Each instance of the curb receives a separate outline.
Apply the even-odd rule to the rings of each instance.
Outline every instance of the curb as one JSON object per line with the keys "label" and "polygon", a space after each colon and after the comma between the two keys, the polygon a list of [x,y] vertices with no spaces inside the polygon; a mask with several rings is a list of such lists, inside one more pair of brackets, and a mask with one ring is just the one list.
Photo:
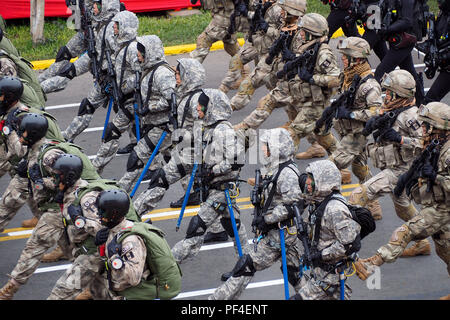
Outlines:
{"label": "curb", "polygon": [[[172,46],[164,48],[165,55],[174,55],[186,53],[193,51],[196,47],[196,44],[186,44],[182,45]],[[54,64],[55,59],[51,59],[47,60],[32,61],[34,71],[35,70],[42,70],[48,68],[53,62]],[[222,41],[217,41],[211,46],[210,51],[220,50],[224,48]],[[340,37],[344,35],[342,29],[340,28],[333,34],[332,39]],[[245,41],[243,37],[238,39],[240,46],[244,46],[243,45]],[[358,26],[358,30],[361,35],[364,33],[364,29],[359,27]],[[75,58],[70,61],[73,62],[78,58]]]}

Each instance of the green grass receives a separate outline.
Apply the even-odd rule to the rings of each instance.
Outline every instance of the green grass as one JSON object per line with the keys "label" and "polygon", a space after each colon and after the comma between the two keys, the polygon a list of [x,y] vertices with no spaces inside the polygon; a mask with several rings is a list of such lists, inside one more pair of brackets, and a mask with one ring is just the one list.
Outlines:
{"label": "green grass", "polygon": [[[35,46],[32,45],[28,19],[22,19],[7,22],[7,36],[20,51],[23,57],[31,61],[36,60],[53,59],[60,46],[65,44],[75,33],[75,31],[67,28],[65,18],[47,18],[44,29],[44,35],[46,43]],[[139,35],[154,34],[160,37],[165,47],[183,44],[195,43],[197,37],[204,29],[208,24],[211,18],[210,12],[202,11],[198,14],[186,17],[170,17],[167,15],[158,13],[144,14],[138,14],[140,24],[138,32]],[[317,0],[310,0],[308,3],[308,12],[316,12],[326,16],[328,15],[330,10],[328,5],[323,5],[321,1]],[[437,0],[429,0],[428,3],[432,12],[438,13]],[[242,38],[242,33],[237,35]]]}

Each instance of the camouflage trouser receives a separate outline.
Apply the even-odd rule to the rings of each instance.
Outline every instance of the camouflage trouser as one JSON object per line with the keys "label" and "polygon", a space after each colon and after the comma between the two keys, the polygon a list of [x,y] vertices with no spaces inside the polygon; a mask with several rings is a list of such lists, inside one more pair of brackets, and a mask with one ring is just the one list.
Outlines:
{"label": "camouflage trouser", "polygon": [[[218,213],[209,203],[217,202],[226,206],[225,191],[214,190],[210,190],[209,195],[206,201],[200,205],[200,209],[197,216],[204,222],[206,229],[202,235],[186,238],[175,244],[172,248],[172,253],[175,259],[179,263],[183,263],[187,258],[192,258],[198,254],[203,244],[205,234],[213,223],[217,221],[226,222],[231,219],[227,209],[221,213]],[[234,200],[232,205],[236,223],[240,225],[238,232],[240,242],[243,254],[247,253],[250,251],[247,234],[244,224],[237,221],[240,217],[240,211]],[[236,243],[234,240],[234,245],[237,253]],[[228,234],[233,238],[234,238],[234,235]],[[196,216],[190,219],[198,218]]]}
{"label": "camouflage trouser", "polygon": [[104,273],[100,274],[96,274],[92,282],[91,281],[88,288],[92,295],[94,300],[122,300],[123,298],[119,296],[116,295],[113,291],[109,290],[109,283],[106,277],[106,270]]}
{"label": "camouflage trouser", "polygon": [[71,249],[67,241],[63,236],[64,226],[62,219],[61,212],[54,210],[49,210],[42,215],[33,231],[32,235],[28,240],[14,269],[11,273],[11,277],[21,284],[25,284],[35,271],[39,265],[42,257],[46,252],[48,250],[58,243],[63,250],[67,251],[66,254],[70,255]]}
{"label": "camouflage trouser", "polygon": [[[251,258],[256,271],[260,271],[271,267],[275,262],[280,261],[281,263],[281,251],[279,233],[278,229],[270,232],[268,236],[264,237],[258,244],[256,252],[250,249],[248,253]],[[212,295],[207,298],[211,300],[234,300],[238,299],[250,281],[252,280],[253,276],[246,276],[245,275],[237,277],[232,276],[224,283],[216,289]],[[289,233],[285,230],[286,261],[288,268],[288,273],[291,272],[298,274],[299,270],[299,259],[302,253],[300,252],[303,250],[300,246],[294,229]],[[299,289],[300,281],[294,284],[296,291]]]}
{"label": "camouflage trouser", "polygon": [[[339,276],[334,272],[329,273],[319,268],[314,268],[316,278],[311,277],[307,280],[303,284],[298,292],[302,299],[303,300],[340,300],[340,289]],[[351,296],[352,292],[351,288],[345,283],[345,300],[349,300]]]}
{"label": "camouflage trouser", "polygon": [[419,213],[394,231],[388,244],[381,247],[376,251],[381,255],[384,262],[390,263],[395,261],[403,252],[410,241],[416,241],[424,239],[431,235],[434,242],[437,255],[447,264],[447,270],[450,276],[450,211],[448,209],[438,209],[434,207],[423,207]]}
{"label": "camouflage trouser", "polygon": [[394,197],[393,193],[398,181],[398,177],[406,171],[406,169],[396,168],[386,168],[374,176],[352,191],[349,202],[353,204],[357,204],[362,206],[366,206],[368,202],[379,198],[384,195],[389,194],[393,201],[396,214],[404,221],[408,221],[417,215],[417,211],[408,197],[404,193],[398,197]]}
{"label": "camouflage trouser", "polygon": [[[64,89],[67,85],[70,80],[65,77],[56,76],[59,71],[67,64],[71,62],[65,60],[54,63],[42,73],[37,77],[45,93],[48,93]],[[73,57],[80,56],[86,49],[83,32],[78,32],[70,39],[66,46]],[[79,75],[78,71],[76,75]]]}
{"label": "camouflage trouser", "polygon": [[35,202],[30,196],[28,188],[28,178],[22,178],[17,175],[15,175],[11,180],[7,188],[3,194],[0,203],[0,231],[2,232],[4,229],[24,204],[27,202],[34,216],[38,218],[43,214],[40,212]]}
{"label": "camouflage trouser", "polygon": [[70,267],[57,281],[50,294],[47,300],[73,300],[91,283],[104,265],[103,261],[97,253],[88,255],[82,254],[77,257]]}
{"label": "camouflage trouser", "polygon": [[[148,131],[145,137],[142,137],[133,149],[138,158],[139,168],[127,168],[127,171],[123,177],[119,181],[120,186],[128,192],[131,191],[142,172],[144,167],[150,158],[152,153],[161,137],[164,130],[158,127],[155,127]],[[169,132],[164,139],[158,151],[157,155],[152,162],[152,163],[148,170],[155,170],[161,168],[165,164],[163,156],[171,156],[170,152],[170,148],[172,144],[171,139],[171,135]]]}
{"label": "camouflage trouser", "polygon": [[266,64],[265,60],[268,55],[267,53],[259,58],[258,63],[252,71],[241,83],[237,93],[233,97],[231,100],[231,105],[234,110],[239,110],[244,108],[250,101],[256,89],[260,87],[265,84],[268,90],[274,89],[273,85],[274,81],[268,81],[271,79],[276,78],[276,74],[272,72],[272,67]]}
{"label": "camouflage trouser", "polygon": [[[92,161],[93,165],[97,170],[100,173],[109,162],[114,158],[119,147],[119,136],[114,135],[114,136],[110,141],[102,143],[95,157]],[[133,126],[134,118],[130,120],[120,108],[118,112],[114,117],[112,124],[119,130],[121,134],[126,131]],[[126,104],[125,107],[132,115],[134,113],[134,109],[133,104]]]}
{"label": "camouflage trouser", "polygon": [[[196,49],[190,53],[190,57],[197,60],[202,63],[208,54],[213,43],[219,40],[223,40],[225,51],[231,56],[236,55],[239,51],[240,46],[239,45],[236,34],[233,34],[229,39],[225,39],[228,33],[229,18],[227,18],[217,14],[213,16],[211,21],[204,31],[198,36],[196,45]],[[223,20],[227,20],[225,24]]]}
{"label": "camouflage trouser", "polygon": [[12,169],[12,167],[9,161],[8,160],[7,153],[3,145],[0,145],[0,177],[1,177]]}
{"label": "camouflage trouser", "polygon": [[342,137],[337,146],[337,148],[328,159],[332,161],[336,164],[337,168],[341,170],[346,168],[352,165],[352,171],[359,180],[360,184],[365,182],[372,176],[369,169],[367,165],[367,156],[365,152],[365,148],[367,141],[366,137],[359,133],[354,134],[350,133]]}
{"label": "camouflage trouser", "polygon": [[256,60],[258,57],[258,52],[252,45],[249,41],[246,41],[238,53],[231,58],[230,61],[227,73],[225,77],[222,81],[221,84],[227,87],[227,88],[231,88],[236,81],[241,77],[243,70],[244,66],[253,60]]}

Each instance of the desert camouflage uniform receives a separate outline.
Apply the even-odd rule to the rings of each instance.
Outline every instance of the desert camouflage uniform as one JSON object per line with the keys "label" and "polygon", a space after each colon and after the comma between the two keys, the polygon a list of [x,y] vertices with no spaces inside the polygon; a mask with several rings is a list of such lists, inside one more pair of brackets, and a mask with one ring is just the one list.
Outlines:
{"label": "desert camouflage uniform", "polygon": [[[266,163],[261,172],[268,178],[273,179],[280,169],[281,164],[292,161],[289,165],[283,168],[274,187],[273,181],[264,190],[266,200],[272,187],[276,188],[272,201],[263,217],[268,225],[281,223],[286,225],[284,231],[286,251],[286,257],[288,268],[289,278],[291,285],[296,286],[300,284],[298,275],[299,265],[299,258],[302,250],[297,237],[296,228],[289,216],[289,211],[285,206],[290,205],[300,200],[301,192],[298,181],[299,172],[297,166],[292,160],[294,152],[294,145],[289,133],[285,129],[279,128],[265,131],[260,140],[267,143],[271,154],[269,159],[265,159]],[[243,267],[250,270],[250,275],[242,274],[243,270],[236,270],[239,262],[233,270],[233,274],[226,282],[216,289],[209,299],[214,300],[224,300],[238,299],[252,278],[255,272],[269,268],[277,261],[281,261],[281,252],[279,228],[277,227],[267,232],[257,245],[256,250],[251,250],[240,261],[250,261]]]}
{"label": "desert camouflage uniform", "polygon": [[[15,63],[10,59],[6,57],[1,57],[0,60],[0,75],[2,76],[6,76],[17,77],[17,69]],[[0,50],[0,52],[2,51],[4,50]]]}
{"label": "desert camouflage uniform", "polygon": [[[212,17],[211,21],[204,31],[198,36],[196,49],[190,53],[190,57],[196,59],[202,63],[208,54],[213,43],[219,40],[223,41],[225,50],[231,57],[238,53],[239,47],[236,34],[231,35],[227,40],[228,30],[230,23],[230,17],[234,10],[234,5],[232,0],[203,0],[203,9],[210,10]],[[236,31],[241,32],[246,32],[249,27],[248,21],[246,17],[236,17]]]}
{"label": "desert camouflage uniform", "polygon": [[[262,31],[258,31],[252,36],[253,42],[253,48],[257,53],[257,59],[255,62],[256,66],[249,75],[244,78],[236,94],[231,100],[231,105],[234,110],[239,110],[245,107],[250,102],[255,90],[265,84],[268,89],[270,90],[274,88],[274,78],[276,78],[272,65],[267,65],[265,61],[268,56],[269,49],[273,43],[279,36],[282,22],[281,7],[274,3],[266,12],[264,18],[269,25],[266,34]],[[229,74],[221,83],[229,88],[237,76],[231,77],[229,75],[234,73],[232,72],[237,69],[234,66],[240,62],[234,57],[230,61]],[[246,64],[247,63],[242,57],[240,63]],[[267,80],[272,79],[272,81]]]}
{"label": "desert camouflage uniform", "polygon": [[[38,79],[45,93],[47,93],[62,90],[66,87],[70,79],[63,77],[57,75],[61,69],[71,62],[68,60],[64,60],[55,62],[47,68],[44,72],[39,75]],[[73,9],[75,13],[75,29],[79,31],[71,38],[65,46],[69,52],[71,57],[78,57],[84,54],[87,49],[87,40],[85,37],[85,32],[80,24],[81,18],[81,13],[77,4]],[[85,2],[85,6],[88,13],[92,12],[93,0],[82,0]],[[77,75],[79,76],[88,70],[82,72],[77,67]],[[112,2],[118,2],[118,0],[106,0]],[[96,32],[96,28],[94,28],[94,33]],[[80,65],[79,62],[74,65]],[[107,8],[106,1],[104,2]]]}
{"label": "desert camouflage uniform", "polygon": [[[117,84],[124,96],[123,108],[129,112],[125,113],[121,108],[108,125],[106,130],[110,134],[105,133],[105,138],[97,153],[96,157],[93,160],[93,164],[99,172],[113,159],[119,147],[119,139],[122,133],[128,130],[134,123],[134,97],[132,93],[136,79],[135,72],[138,67],[136,38],[139,21],[134,13],[127,11],[122,11],[113,18],[113,22],[117,21],[119,24],[119,33],[117,37],[115,46],[117,54],[114,62],[116,70]],[[104,95],[104,99],[108,98]]]}
{"label": "desert camouflage uniform", "polygon": [[[339,200],[332,199],[326,205],[321,221],[321,228],[317,248],[321,253],[321,262],[330,265],[334,265],[346,257],[347,246],[353,242],[359,234],[361,227],[353,218],[347,206]],[[297,296],[301,297],[302,300],[340,300],[339,279],[339,275],[335,270],[330,272],[318,266],[312,269],[314,276],[308,279],[298,292]],[[322,160],[310,163],[305,171],[313,175],[315,184],[315,189],[312,199],[317,208],[324,199],[334,190],[340,190],[341,184],[341,176],[339,171],[335,165],[328,160]],[[349,300],[352,290],[346,283],[345,288],[345,299]],[[340,195],[336,195],[332,197],[338,197],[344,201],[344,197]],[[311,230],[315,229],[313,224]]]}
{"label": "desert camouflage uniform", "polygon": [[[134,235],[129,235],[121,242],[122,246],[121,256],[124,257],[124,264],[122,268],[118,270],[111,268],[111,280],[112,288],[109,287],[109,283],[104,275],[97,274],[94,280],[90,283],[89,288],[95,300],[113,300],[122,299],[122,297],[116,295],[113,291],[117,292],[122,291],[128,288],[137,286],[142,280],[147,278],[150,274],[146,261],[147,249],[145,244],[141,237]],[[107,248],[109,244],[118,233],[133,226],[133,222],[125,219],[122,222],[110,230],[105,246]],[[107,258],[110,259],[114,257],[108,256],[109,252],[106,249]]]}
{"label": "desert camouflage uniform", "polygon": [[[144,63],[141,67],[142,69],[141,92],[143,108],[147,108],[149,111],[145,117],[143,128],[145,134],[141,138],[130,154],[125,175],[120,179],[119,183],[124,190],[131,191],[143,168],[149,159],[161,136],[164,131],[169,132],[161,145],[159,150],[157,159],[154,159],[149,170],[155,170],[159,168],[164,164],[161,156],[170,157],[171,135],[168,129],[170,109],[169,101],[175,91],[176,83],[174,70],[169,66],[164,55],[164,50],[162,42],[157,36],[152,35],[138,38],[137,41],[144,45],[146,54]],[[125,81],[123,86],[130,86]]]}
{"label": "desert camouflage uniform", "polygon": [[[73,141],[76,137],[88,127],[93,117],[93,114],[98,107],[103,106],[107,103],[107,96],[104,89],[106,79],[105,75],[107,72],[107,63],[105,53],[106,47],[110,48],[112,64],[115,60],[116,47],[113,27],[114,23],[110,19],[119,13],[119,4],[117,0],[106,2],[102,8],[102,12],[98,16],[94,16],[96,21],[95,28],[95,46],[98,60],[97,64],[99,69],[100,83],[94,80],[93,85],[87,96],[87,101],[90,105],[85,113],[78,112],[77,116],[72,121],[63,133],[65,138],[69,141]],[[77,74],[88,71],[91,65],[91,59],[88,54],[83,54],[74,64]],[[86,103],[86,100],[80,103]]]}
{"label": "desert camouflage uniform", "polygon": [[83,289],[87,287],[104,265],[103,261],[100,256],[97,250],[92,254],[84,252],[81,246],[86,239],[90,236],[95,237],[98,231],[104,227],[100,223],[96,201],[100,191],[93,190],[86,193],[80,200],[79,205],[82,210],[82,215],[86,218],[84,227],[80,230],[74,226],[73,221],[69,221],[67,228],[67,233],[71,243],[75,245],[71,254],[76,258],[67,271],[58,279],[47,300],[72,300],[80,294]]}

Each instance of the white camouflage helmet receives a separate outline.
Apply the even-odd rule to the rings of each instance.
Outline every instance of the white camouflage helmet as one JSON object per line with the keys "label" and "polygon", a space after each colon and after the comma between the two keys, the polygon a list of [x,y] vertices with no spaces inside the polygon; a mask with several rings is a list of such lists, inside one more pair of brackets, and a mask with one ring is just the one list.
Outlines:
{"label": "white camouflage helmet", "polygon": [[406,98],[410,98],[415,96],[416,86],[416,82],[413,76],[408,71],[401,69],[397,70],[394,70],[389,73],[385,74],[381,80],[381,87],[390,90],[398,95],[398,96]]}
{"label": "white camouflage helmet", "polygon": [[299,17],[303,16],[306,12],[307,7],[307,3],[306,0],[280,0],[277,2],[279,6],[290,14],[294,16],[298,16]]}
{"label": "white camouflage helmet", "polygon": [[365,39],[358,37],[347,37],[349,38],[340,39],[337,48],[339,52],[345,55],[355,58],[365,58],[367,59],[370,55],[371,51],[369,43]]}
{"label": "white camouflage helmet", "polygon": [[445,130],[450,130],[450,106],[444,103],[440,102],[431,102],[426,105],[421,105],[418,112],[419,116],[418,115],[418,120],[429,123],[431,125],[435,128]]}
{"label": "white camouflage helmet", "polygon": [[328,23],[325,17],[324,18],[321,14],[315,13],[308,13],[301,18],[298,23],[298,27],[302,29],[315,36],[320,37],[327,35],[328,35],[329,30],[328,25]]}

